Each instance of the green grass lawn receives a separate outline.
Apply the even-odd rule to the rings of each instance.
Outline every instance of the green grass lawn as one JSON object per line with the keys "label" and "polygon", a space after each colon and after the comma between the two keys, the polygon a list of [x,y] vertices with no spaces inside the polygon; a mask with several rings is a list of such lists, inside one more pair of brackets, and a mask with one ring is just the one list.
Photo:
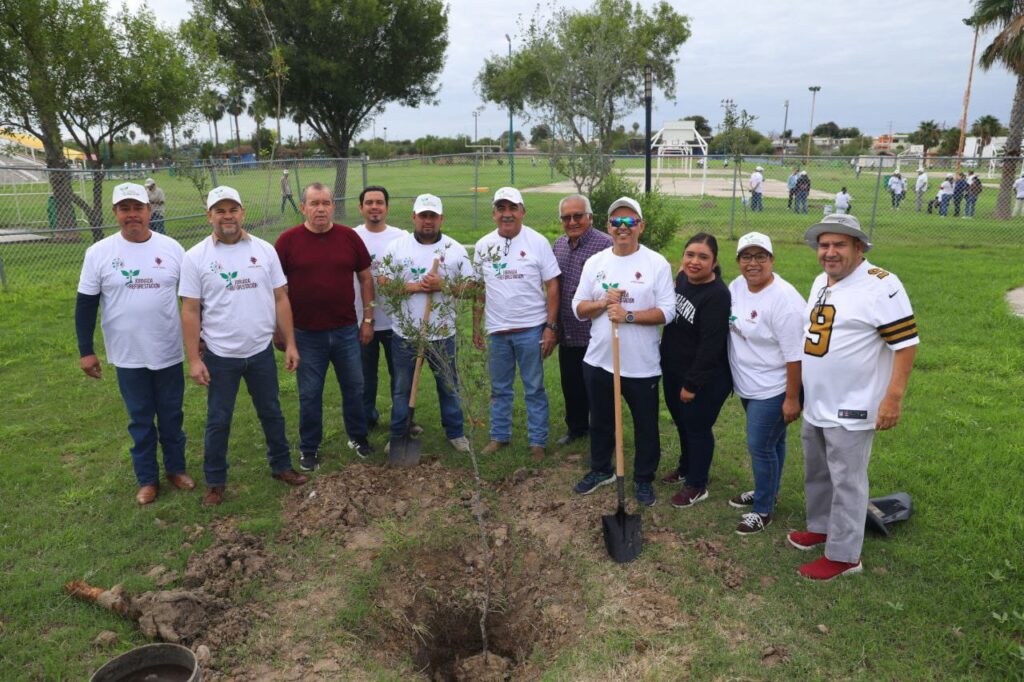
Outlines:
{"label": "green grass lawn", "polygon": [[[701,566],[652,543],[640,566],[678,559],[683,574],[658,577],[694,620],[693,628],[654,635],[652,646],[685,650],[691,676],[706,678],[1009,679],[1024,677],[1024,431],[1020,427],[1024,389],[1024,321],[1009,315],[1004,292],[1024,283],[1020,240],[999,239],[1009,224],[963,221],[938,232],[938,217],[879,209],[892,223],[878,223],[872,261],[899,274],[911,295],[922,339],[900,426],[876,437],[871,470],[873,495],[905,490],[913,496],[917,514],[886,540],[869,535],[864,548],[865,575],[826,585],[810,584],[794,576],[801,555],[785,547],[784,532],[803,525],[802,458],[797,427],[792,428],[777,520],[764,535],[740,539],[731,532],[739,517],[724,501],[751,482],[739,401],[731,397],[715,430],[718,440],[710,502],[687,511],[668,507],[669,490],[659,485],[658,523],[687,539],[707,537],[723,543],[749,579],[738,593],[708,581]],[[0,459],[5,469],[0,481],[0,680],[83,679],[113,654],[89,644],[101,629],[119,633],[118,652],[145,642],[133,625],[97,608],[67,599],[60,587],[72,578],[140,590],[154,587],[144,571],[158,563],[180,571],[187,557],[185,528],[230,515],[273,547],[285,489],[267,475],[259,425],[246,396],[240,396],[231,441],[231,497],[219,510],[201,508],[198,494],[164,493],[154,506],[136,507],[124,412],[111,366],[98,383],[79,371],[73,325],[74,292],[83,245],[38,243],[14,274],[9,291],[0,293]],[[768,199],[764,215],[737,214],[734,234],[760,228],[778,240],[776,270],[805,293],[818,270],[812,251],[798,241],[810,218],[787,213]],[[549,679],[600,678],[634,651],[630,631],[592,632],[550,663]],[[730,229],[728,199],[686,199],[681,235],[664,253],[678,263],[683,236],[704,228],[727,238]],[[204,390],[189,384],[185,404],[189,469],[201,477]],[[555,235],[557,195],[528,194],[526,222]],[[326,471],[342,469],[351,458],[337,416],[326,422],[324,451],[335,453]],[[494,481],[529,463],[523,446],[482,463],[484,479]],[[449,232],[468,244],[488,229],[485,197],[478,229],[465,226],[469,199],[448,217]],[[546,363],[553,438],[560,434],[562,409],[556,360]],[[282,400],[292,442],[297,440],[297,394],[293,377],[282,372]],[[787,664],[765,669],[754,644],[764,636],[789,651]],[[678,443],[666,411],[661,409],[663,472],[671,468]],[[441,193],[472,189],[473,169],[449,184],[425,183],[425,189]],[[431,391],[422,392],[417,421],[433,425],[439,420]],[[395,194],[413,196],[420,180],[370,177],[370,182],[390,182]],[[725,279],[735,277],[734,242],[722,239]],[[752,635],[746,644],[729,643],[723,633],[724,622]],[[424,452],[448,450],[433,429],[424,439]],[[516,404],[516,439],[524,438],[522,405]],[[324,404],[338,405],[337,387],[329,382]],[[197,223],[179,235],[198,239],[206,230]],[[468,457],[446,457],[453,467],[469,467]],[[492,188],[502,181],[502,169],[487,179]],[[272,239],[279,224],[258,231]],[[666,672],[649,679],[677,679]]]}

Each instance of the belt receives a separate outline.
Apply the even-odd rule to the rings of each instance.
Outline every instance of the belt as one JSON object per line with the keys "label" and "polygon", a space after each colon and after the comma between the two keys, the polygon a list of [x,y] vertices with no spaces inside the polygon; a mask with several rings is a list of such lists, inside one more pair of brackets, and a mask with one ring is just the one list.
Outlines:
{"label": "belt", "polygon": [[492,335],[502,335],[516,333],[530,330],[532,327],[528,328],[517,328],[498,331],[492,333]]}

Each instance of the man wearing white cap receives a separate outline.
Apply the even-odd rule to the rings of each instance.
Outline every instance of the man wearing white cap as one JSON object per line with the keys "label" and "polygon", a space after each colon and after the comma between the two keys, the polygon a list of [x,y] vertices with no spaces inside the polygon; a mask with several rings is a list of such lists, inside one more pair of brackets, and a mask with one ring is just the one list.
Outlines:
{"label": "man wearing white cap", "polygon": [[[457,390],[458,381],[456,355],[456,308],[452,287],[463,288],[473,273],[466,249],[441,231],[444,220],[442,200],[435,195],[421,194],[414,201],[412,216],[414,231],[390,242],[384,255],[380,279],[383,287],[394,279],[405,283],[400,310],[394,312],[392,323],[394,335],[392,346],[394,374],[390,432],[392,440],[404,435],[409,412],[409,400],[419,341],[430,342],[424,350],[424,359],[434,374],[441,420],[447,439],[458,452],[469,452],[469,444],[464,434],[464,418]],[[423,321],[429,301],[431,315],[427,323]]]}
{"label": "man wearing white cap", "polygon": [[157,497],[159,482],[157,442],[162,450],[166,477],[175,488],[191,490],[195,484],[186,472],[185,450],[186,438],[182,428],[184,383],[181,322],[178,313],[177,291],[184,251],[177,241],[149,230],[151,212],[147,190],[138,184],[124,183],[113,188],[113,212],[121,230],[91,246],[86,252],[78,287],[75,318],[81,368],[86,375],[99,380],[103,372],[92,344],[98,311],[102,306],[102,328],[108,362],[116,368],[118,385],[129,416],[129,433],[133,441],[131,453],[138,486],[136,501],[141,505],[149,504]]}
{"label": "man wearing white cap", "polygon": [[891,203],[894,210],[899,210],[900,204],[906,192],[906,182],[903,178],[900,171],[896,170],[888,181],[888,189],[891,195]]}
{"label": "man wearing white cap", "polygon": [[861,558],[869,490],[867,471],[875,431],[894,428],[900,420],[903,399],[919,341],[913,310],[899,277],[868,262],[863,255],[873,247],[853,215],[830,215],[806,231],[805,240],[815,250],[824,272],[815,279],[806,305],[802,376],[805,398],[802,437],[805,460],[805,486],[808,532],[791,532],[787,539],[796,549],[807,550],[824,544],[824,557],[800,567],[800,574],[811,579],[826,580],[862,570]]}
{"label": "man wearing white cap", "polygon": [[943,181],[940,185],[938,196],[939,206],[939,216],[948,216],[949,203],[953,197],[954,191],[954,174],[948,173]]}
{"label": "man wearing white cap", "polygon": [[[234,408],[240,383],[244,379],[265,436],[267,458],[274,478],[293,486],[302,485],[309,479],[292,468],[283,414],[280,407],[277,368],[272,341],[276,330],[284,340],[285,368],[293,373],[299,363],[285,278],[277,253],[269,243],[247,233],[243,228],[245,212],[238,191],[221,185],[209,192],[207,199],[207,217],[212,227],[212,234],[185,253],[179,292],[182,298],[182,323],[190,377],[198,384],[207,387],[207,420],[204,443],[204,471],[208,489],[202,504],[219,505],[223,501],[228,471],[227,450]],[[200,353],[200,337],[205,344],[206,352]]]}
{"label": "man wearing white cap", "polygon": [[924,201],[924,197],[928,189],[928,185],[929,179],[923,167],[917,170],[917,178],[915,184],[916,206],[916,211],[921,212]]}
{"label": "man wearing white cap", "polygon": [[153,178],[146,178],[145,185],[149,199],[149,203],[152,210],[152,215],[150,221],[150,229],[161,234],[165,233],[164,221],[165,195],[162,189],[157,186]]}
{"label": "man wearing white cap", "polygon": [[553,351],[557,343],[559,298],[558,277],[560,271],[551,246],[547,239],[523,223],[525,208],[521,193],[513,187],[502,187],[495,193],[492,216],[498,228],[479,240],[475,246],[476,257],[483,262],[484,293],[474,307],[474,345],[482,350],[484,343],[479,324],[485,310],[491,385],[490,442],[481,450],[481,454],[491,454],[508,445],[512,435],[513,384],[517,364],[524,387],[529,445],[533,459],[543,459],[548,437],[548,401],[544,386],[543,362]]}
{"label": "man wearing white cap", "polygon": [[763,167],[757,166],[750,177],[749,184],[751,195],[750,207],[752,212],[763,212],[763,185],[764,187]]}
{"label": "man wearing white cap", "polygon": [[289,171],[285,168],[280,179],[281,201],[281,214],[284,214],[286,203],[290,203],[295,213],[300,213],[299,209],[294,202],[292,188],[290,182]]}

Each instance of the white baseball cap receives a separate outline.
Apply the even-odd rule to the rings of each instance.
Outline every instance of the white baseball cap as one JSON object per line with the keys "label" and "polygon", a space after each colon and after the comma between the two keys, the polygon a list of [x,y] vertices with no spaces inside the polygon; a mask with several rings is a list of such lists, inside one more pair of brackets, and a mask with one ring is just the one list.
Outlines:
{"label": "white baseball cap", "polygon": [[496,192],[492,204],[496,204],[500,201],[505,200],[519,205],[524,206],[523,198],[519,190],[513,187],[501,187]]}
{"label": "white baseball cap", "polygon": [[757,232],[752,232],[744,235],[738,240],[736,252],[738,255],[747,248],[755,246],[762,248],[770,254],[773,254],[773,249],[771,239],[765,234]]}
{"label": "white baseball cap", "polygon": [[755,171],[756,171],[760,172],[764,170],[762,166],[756,166]]}
{"label": "white baseball cap", "polygon": [[206,205],[208,211],[218,202],[224,200],[232,200],[240,206],[243,206],[239,193],[233,188],[226,186],[218,186],[210,191],[208,195]]}
{"label": "white baseball cap", "polygon": [[123,183],[113,187],[112,204],[116,205],[122,201],[128,199],[134,200],[144,204],[150,204],[148,193],[143,186],[133,183]]}
{"label": "white baseball cap", "polygon": [[147,187],[151,186],[155,186],[155,180],[152,178],[147,178],[143,184]]}
{"label": "white baseball cap", "polygon": [[430,211],[443,216],[443,210],[441,198],[431,194],[420,194],[415,200],[413,208],[413,213],[417,215],[424,212]]}
{"label": "white baseball cap", "polygon": [[608,216],[610,217],[613,211],[621,207],[627,207],[634,211],[641,220],[643,219],[642,209],[637,201],[629,197],[624,197],[619,198],[610,205],[608,211]]}

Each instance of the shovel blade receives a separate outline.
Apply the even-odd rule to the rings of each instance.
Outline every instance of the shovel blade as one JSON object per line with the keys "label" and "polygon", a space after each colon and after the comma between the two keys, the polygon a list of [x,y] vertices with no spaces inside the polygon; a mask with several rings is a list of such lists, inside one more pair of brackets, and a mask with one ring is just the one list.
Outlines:
{"label": "shovel blade", "polygon": [[388,464],[393,467],[402,468],[417,466],[420,462],[421,444],[418,439],[406,435],[399,438],[393,438],[390,443],[388,457]]}
{"label": "shovel blade", "polygon": [[642,550],[642,527],[641,516],[637,514],[626,514],[624,507],[620,505],[616,513],[602,516],[602,528],[606,547],[611,558],[616,562],[621,564],[631,562],[639,556]]}

